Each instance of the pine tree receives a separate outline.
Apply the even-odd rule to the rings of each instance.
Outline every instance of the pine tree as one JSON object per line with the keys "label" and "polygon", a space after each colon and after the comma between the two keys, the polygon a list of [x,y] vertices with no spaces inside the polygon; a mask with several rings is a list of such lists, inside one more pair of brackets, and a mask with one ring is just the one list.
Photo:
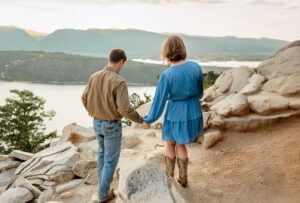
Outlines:
{"label": "pine tree", "polygon": [[49,146],[49,139],[56,137],[56,131],[52,132],[48,134],[45,134],[46,126],[44,122],[46,118],[50,120],[54,117],[55,113],[54,111],[45,111],[44,106],[46,101],[42,98],[34,95],[31,91],[25,90],[17,90],[15,89],[10,91],[14,96],[6,99],[6,104],[0,107],[0,153],[7,154],[14,150],[20,150],[28,152],[35,153],[41,151]]}

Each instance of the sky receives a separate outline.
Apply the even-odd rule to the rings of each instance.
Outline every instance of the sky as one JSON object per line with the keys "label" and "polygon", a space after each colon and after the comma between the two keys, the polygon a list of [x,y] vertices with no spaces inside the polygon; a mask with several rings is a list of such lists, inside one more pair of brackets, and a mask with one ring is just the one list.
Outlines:
{"label": "sky", "polygon": [[41,32],[45,32],[49,33],[59,29],[68,28],[79,29],[100,28],[104,29],[111,28],[118,28],[122,29],[133,28],[156,32],[181,33],[192,35],[205,36],[229,36],[257,38],[264,37],[292,41],[300,39],[300,0],[0,0],[0,25],[7,26],[12,25]]}

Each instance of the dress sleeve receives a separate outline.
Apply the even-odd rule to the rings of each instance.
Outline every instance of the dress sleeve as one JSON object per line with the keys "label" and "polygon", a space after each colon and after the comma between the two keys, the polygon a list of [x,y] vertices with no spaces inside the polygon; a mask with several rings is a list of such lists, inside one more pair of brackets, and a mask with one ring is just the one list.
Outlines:
{"label": "dress sleeve", "polygon": [[162,114],[164,110],[166,102],[168,98],[169,94],[169,83],[165,74],[163,73],[160,77],[158,83],[155,94],[154,98],[150,111],[148,115],[144,117],[144,121],[149,124],[153,123],[154,122],[159,119],[159,118]]}

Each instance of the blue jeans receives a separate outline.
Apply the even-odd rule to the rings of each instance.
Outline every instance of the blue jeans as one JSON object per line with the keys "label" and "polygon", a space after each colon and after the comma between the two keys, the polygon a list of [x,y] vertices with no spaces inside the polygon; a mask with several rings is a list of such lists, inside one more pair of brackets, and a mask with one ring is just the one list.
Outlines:
{"label": "blue jeans", "polygon": [[101,121],[94,119],[93,123],[96,136],[98,143],[98,180],[99,178],[98,187],[98,195],[99,201],[103,201],[107,199],[110,186],[113,180],[114,173],[118,163],[120,154],[122,137],[122,125],[121,121],[117,122],[107,122]]}

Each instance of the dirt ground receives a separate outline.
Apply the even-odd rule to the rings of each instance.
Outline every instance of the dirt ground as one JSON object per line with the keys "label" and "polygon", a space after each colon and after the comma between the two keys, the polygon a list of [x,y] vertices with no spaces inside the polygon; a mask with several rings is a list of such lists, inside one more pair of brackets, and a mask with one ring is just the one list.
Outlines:
{"label": "dirt ground", "polygon": [[183,190],[192,202],[271,202],[275,203],[300,202],[300,118],[290,118],[273,125],[252,133],[236,133],[228,132],[224,133],[224,140],[209,150],[204,150],[201,145],[193,145],[189,147],[189,152],[191,163],[189,170],[189,187]]}

